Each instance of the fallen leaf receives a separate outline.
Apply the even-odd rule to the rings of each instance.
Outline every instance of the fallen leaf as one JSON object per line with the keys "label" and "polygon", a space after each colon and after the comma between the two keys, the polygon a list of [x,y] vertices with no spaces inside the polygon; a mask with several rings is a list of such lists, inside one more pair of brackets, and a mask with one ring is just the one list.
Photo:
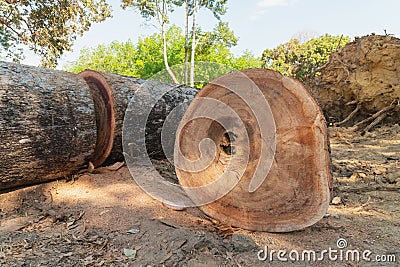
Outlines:
{"label": "fallen leaf", "polygon": [[178,250],[179,249],[188,242],[186,241],[188,240],[184,239],[182,240],[174,241],[171,246],[171,250],[174,251]]}
{"label": "fallen leaf", "polygon": [[162,259],[164,260],[162,260],[158,263],[162,264],[166,262],[166,261],[172,257],[173,253],[171,252],[170,252]]}
{"label": "fallen leaf", "polygon": [[10,219],[6,221],[1,222],[0,229],[0,234],[3,234],[16,231],[21,229],[25,227],[29,224],[29,218],[27,217],[17,217],[19,218]]}
{"label": "fallen leaf", "polygon": [[69,257],[73,255],[73,253],[71,252],[67,253],[65,253],[60,255],[60,258],[67,257]]}
{"label": "fallen leaf", "polygon": [[136,234],[140,232],[140,230],[138,229],[131,229],[127,231],[127,234]]}
{"label": "fallen leaf", "polygon": [[82,211],[78,216],[76,219],[72,219],[71,221],[67,222],[67,227],[69,228],[82,218],[85,213],[85,211]]}
{"label": "fallen leaf", "polygon": [[136,257],[137,251],[138,250],[128,249],[124,249],[124,255],[130,259],[134,259]]}

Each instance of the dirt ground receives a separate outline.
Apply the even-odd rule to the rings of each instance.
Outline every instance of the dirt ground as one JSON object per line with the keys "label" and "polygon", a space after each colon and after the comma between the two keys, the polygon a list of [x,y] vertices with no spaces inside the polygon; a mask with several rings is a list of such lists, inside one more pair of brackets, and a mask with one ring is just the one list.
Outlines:
{"label": "dirt ground", "polygon": [[[315,225],[301,231],[281,234],[254,232],[233,228],[210,219],[195,208],[178,211],[169,209],[147,195],[134,183],[127,168],[123,167],[116,171],[105,168],[98,169],[96,174],[83,174],[74,181],[58,181],[4,193],[0,195],[0,266],[208,266],[400,266],[400,125],[379,128],[363,136],[347,128],[330,128],[334,189],[335,203],[330,206],[327,216]],[[340,238],[347,240],[347,250],[371,251],[370,261],[354,261],[350,258],[339,259],[324,257],[323,261],[310,261],[306,258],[298,261],[280,262],[275,253],[273,261],[259,259],[261,249],[296,251],[312,250],[319,253],[330,248],[339,250],[337,242]],[[378,262],[379,259],[393,262]]]}

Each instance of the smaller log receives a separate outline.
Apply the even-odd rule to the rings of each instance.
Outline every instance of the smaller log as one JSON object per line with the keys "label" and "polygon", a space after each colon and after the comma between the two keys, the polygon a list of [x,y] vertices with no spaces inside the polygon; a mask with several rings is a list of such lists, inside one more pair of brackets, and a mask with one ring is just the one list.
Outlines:
{"label": "smaller log", "polygon": [[[145,114],[147,106],[143,101],[148,100],[149,88],[154,92],[166,92],[164,96],[152,107],[146,123],[146,128],[141,129],[137,128],[129,130],[145,131],[147,152],[152,159],[165,159],[166,156],[163,150],[161,139],[161,130],[165,120],[173,109],[184,101],[191,101],[199,90],[197,89],[181,85],[171,84],[154,81],[148,81],[143,79],[100,72],[92,70],[85,70],[79,74],[88,84],[91,90],[95,104],[96,115],[97,135],[96,150],[93,159],[93,163],[95,167],[105,164],[116,162],[124,159],[122,141],[125,113],[131,101],[135,101],[144,108],[138,112]],[[126,134],[128,140],[130,134],[128,131]],[[138,140],[131,140],[133,143]],[[131,122],[135,124],[139,122]]]}

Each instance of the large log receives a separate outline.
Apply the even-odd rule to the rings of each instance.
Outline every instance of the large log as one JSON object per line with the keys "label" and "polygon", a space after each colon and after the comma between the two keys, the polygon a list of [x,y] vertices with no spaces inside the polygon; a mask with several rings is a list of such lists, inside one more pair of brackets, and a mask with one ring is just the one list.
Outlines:
{"label": "large log", "polygon": [[326,125],[322,113],[315,100],[300,82],[269,70],[253,69],[232,73],[218,78],[204,87],[190,105],[180,125],[177,136],[176,159],[176,170],[180,183],[194,203],[204,212],[217,220],[245,229],[275,232],[286,232],[301,229],[314,224],[326,214],[330,199],[331,179]]}
{"label": "large log", "polygon": [[165,158],[161,144],[161,130],[164,121],[172,109],[180,103],[192,99],[198,90],[184,86],[157,82],[88,70],[78,75],[61,71],[40,68],[4,62],[0,62],[0,151],[0,190],[52,180],[69,176],[89,166],[90,161],[95,167],[123,159],[122,142],[122,133],[125,110],[132,99],[136,101],[142,99],[147,92],[142,85],[151,86],[154,92],[169,92],[153,106],[145,128],[140,130],[146,131],[147,150],[151,158]]}
{"label": "large log", "polygon": [[0,62],[0,189],[32,184],[63,177],[69,175],[87,164],[94,151],[96,136],[96,127],[94,117],[94,107],[90,91],[85,81],[74,74],[58,71],[4,62]]}

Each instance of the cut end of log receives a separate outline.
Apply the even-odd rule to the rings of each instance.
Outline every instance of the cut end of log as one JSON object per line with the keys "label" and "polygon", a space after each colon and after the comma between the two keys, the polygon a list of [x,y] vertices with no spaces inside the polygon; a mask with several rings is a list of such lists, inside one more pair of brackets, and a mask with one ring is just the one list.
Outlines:
{"label": "cut end of log", "polygon": [[[320,109],[306,88],[299,82],[273,71],[262,69],[252,69],[222,76],[205,86],[198,94],[189,107],[181,123],[177,141],[181,155],[174,159],[180,166],[175,168],[179,181],[188,195],[199,208],[211,217],[231,225],[251,230],[275,232],[289,232],[305,228],[317,222],[325,215],[329,205],[331,180],[326,124]],[[193,166],[201,166],[194,171]],[[217,103],[214,107],[211,100]]]}
{"label": "cut end of log", "polygon": [[79,74],[87,83],[90,88],[94,103],[96,119],[97,133],[97,137],[95,150],[92,156],[91,161],[95,167],[98,167],[104,163],[112,151],[114,140],[116,123],[115,121],[116,113],[113,98],[112,89],[103,75],[99,72],[91,70],[85,70]]}

